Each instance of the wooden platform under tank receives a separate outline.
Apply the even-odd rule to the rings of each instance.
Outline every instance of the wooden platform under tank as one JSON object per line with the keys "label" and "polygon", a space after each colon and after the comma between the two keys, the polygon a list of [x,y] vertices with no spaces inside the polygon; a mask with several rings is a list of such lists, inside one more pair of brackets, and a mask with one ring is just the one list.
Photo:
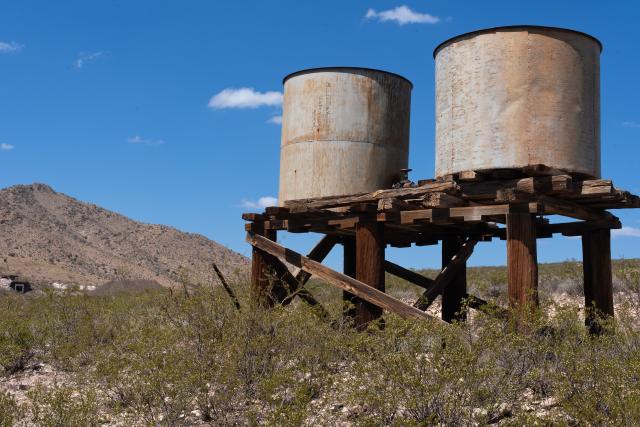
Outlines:
{"label": "wooden platform under tank", "polygon": [[[640,208],[640,198],[614,186],[610,179],[580,179],[545,168],[543,176],[523,176],[507,179],[496,179],[494,174],[469,172],[439,180],[423,180],[415,184],[406,183],[404,187],[335,197],[285,201],[284,207],[267,207],[264,212],[243,214],[249,234],[248,240],[254,247],[254,288],[259,294],[261,268],[285,260],[302,269],[295,277],[283,265],[277,265],[278,277],[288,283],[289,290],[300,289],[311,274],[319,275],[327,282],[343,289],[374,305],[409,317],[423,317],[424,311],[437,295],[443,295],[443,318],[448,321],[453,319],[466,293],[465,267],[476,243],[497,238],[507,240],[509,292],[511,307],[528,303],[537,304],[537,271],[536,238],[549,238],[557,233],[567,236],[582,236],[585,271],[585,302],[587,306],[593,305],[604,314],[613,314],[610,257],[610,229],[622,228],[619,219],[606,209]],[[431,280],[384,260],[384,246],[402,247],[432,245],[443,242],[443,269],[438,278]],[[425,289],[425,295],[413,307],[396,300],[389,304],[388,295],[368,295],[372,290],[384,293],[384,271],[397,275]],[[327,235],[307,258],[272,242],[279,230],[297,233],[315,232]],[[351,261],[345,260],[345,273],[338,273],[318,263],[337,242],[345,245],[345,259],[347,255],[347,244],[355,246]],[[381,314],[370,308],[361,310],[363,324]],[[560,215],[568,220],[560,223],[550,223],[546,215]],[[280,301],[287,296],[271,295],[271,303]],[[305,270],[305,260],[314,262],[310,272],[308,262]],[[270,256],[257,263],[255,257]],[[448,291],[452,296],[444,301]],[[361,249],[369,254],[360,254]]]}

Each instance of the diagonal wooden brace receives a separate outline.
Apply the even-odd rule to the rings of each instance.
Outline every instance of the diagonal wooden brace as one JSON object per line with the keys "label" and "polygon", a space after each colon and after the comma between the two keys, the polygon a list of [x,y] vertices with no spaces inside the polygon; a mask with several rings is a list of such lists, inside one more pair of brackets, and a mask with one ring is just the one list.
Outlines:
{"label": "diagonal wooden brace", "polygon": [[261,250],[283,261],[285,261],[310,273],[317,276],[330,284],[353,294],[362,299],[405,318],[428,319],[436,319],[423,311],[411,306],[372,287],[350,277],[329,268],[296,252],[286,248],[262,236],[249,232],[247,235],[247,242],[256,248]]}
{"label": "diagonal wooden brace", "polygon": [[424,311],[428,308],[442,291],[451,281],[465,264],[465,263],[472,253],[477,241],[469,239],[463,243],[457,254],[453,257],[449,263],[434,280],[432,286],[427,290],[423,294],[414,304],[414,307]]}

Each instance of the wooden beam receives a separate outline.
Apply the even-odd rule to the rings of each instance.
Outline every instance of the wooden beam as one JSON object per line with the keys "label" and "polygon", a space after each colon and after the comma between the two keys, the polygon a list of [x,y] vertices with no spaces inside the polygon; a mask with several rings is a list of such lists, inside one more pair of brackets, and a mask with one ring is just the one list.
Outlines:
{"label": "wooden beam", "polygon": [[507,217],[507,265],[509,303],[511,308],[525,307],[530,310],[538,305],[538,268],[537,261],[536,228],[533,216],[527,213],[509,213]]}
{"label": "wooden beam", "polygon": [[422,206],[426,208],[458,207],[466,205],[468,203],[463,199],[459,197],[448,194],[448,193],[439,192],[437,193],[430,193],[426,195],[422,198]]}
{"label": "wooden beam", "polygon": [[[273,307],[276,303],[281,301],[286,293],[282,285],[281,281],[276,279],[272,261],[269,255],[255,246],[252,251],[251,285],[250,289],[251,305],[266,308]],[[264,230],[264,223],[258,222],[251,224],[255,233],[266,240],[275,241],[277,237],[276,231],[270,230]]]}
{"label": "wooden beam", "polygon": [[538,226],[539,233],[560,233],[565,236],[580,236],[587,231],[605,228],[610,229],[620,229],[622,226],[620,220],[616,218],[611,220],[607,219],[603,220],[568,222],[564,223],[546,224]]}
{"label": "wooden beam", "polygon": [[445,267],[434,280],[432,286],[427,290],[423,294],[414,304],[414,307],[424,311],[428,308],[443,290],[456,276],[466,265],[466,261],[470,257],[477,242],[477,241],[468,239],[463,243],[457,253],[453,256]]}
{"label": "wooden beam", "polygon": [[[354,236],[351,236],[343,238],[343,272],[345,275],[355,279],[356,277],[356,241]],[[342,300],[343,298],[343,319],[348,323],[353,323],[356,313],[355,306],[357,298],[353,294],[346,290],[343,290]]]}
{"label": "wooden beam", "polygon": [[[466,266],[466,261],[460,263],[455,275],[451,279],[448,285],[443,288],[442,295],[442,309],[441,314],[443,320],[450,323],[455,320],[462,321],[466,320],[466,314],[463,309],[463,303],[467,293]],[[459,236],[454,236],[443,239],[442,244],[442,268],[445,270],[462,247],[463,239]]]}
{"label": "wooden beam", "polygon": [[389,261],[384,261],[384,267],[386,272],[407,281],[424,289],[429,289],[433,284],[433,279],[428,278],[414,271],[407,269]]}
{"label": "wooden beam", "polygon": [[541,196],[537,199],[543,206],[545,213],[561,215],[582,220],[611,220],[615,218],[612,214],[603,210],[595,209],[581,205],[576,203],[547,196]]}
{"label": "wooden beam", "polygon": [[[334,246],[339,242],[340,238],[334,235],[325,235],[314,247],[307,256],[310,259],[320,262],[326,257]],[[300,270],[295,277],[300,286],[304,286],[310,278],[312,276],[307,271]]]}
{"label": "wooden beam", "polygon": [[286,248],[264,237],[254,233],[247,233],[247,242],[256,248],[272,255],[295,266],[303,269],[314,275],[316,275],[328,283],[341,289],[346,290],[359,297],[384,309],[397,314],[405,318],[428,319],[436,319],[422,311],[417,309],[366,284],[335,271],[292,250]]}
{"label": "wooden beam", "polygon": [[610,229],[602,229],[585,232],[582,238],[585,306],[586,311],[585,322],[591,333],[600,333],[601,327],[597,319],[601,316],[614,316],[610,240]]}
{"label": "wooden beam", "polygon": [[[385,248],[383,228],[383,224],[375,222],[362,222],[357,224],[356,229],[356,278],[357,280],[381,291],[384,292],[385,288],[384,275],[384,259]],[[365,300],[357,298],[355,302],[356,311],[354,321],[355,327],[360,330],[366,329],[368,324],[378,319],[382,316],[382,308]]]}

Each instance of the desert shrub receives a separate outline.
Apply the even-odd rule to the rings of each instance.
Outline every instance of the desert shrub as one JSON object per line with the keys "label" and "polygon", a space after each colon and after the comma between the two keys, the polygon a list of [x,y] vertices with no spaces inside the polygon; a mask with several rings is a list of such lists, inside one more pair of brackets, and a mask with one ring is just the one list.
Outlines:
{"label": "desert shrub", "polygon": [[30,327],[32,326],[30,316],[24,316],[24,300],[12,295],[6,295],[0,299],[0,334],[0,366],[5,374],[11,374],[23,370],[35,354],[36,346],[35,338]]}
{"label": "desert shrub", "polygon": [[0,427],[13,427],[18,421],[22,416],[22,409],[16,402],[12,395],[8,393],[4,392],[0,392]]}
{"label": "desert shrub", "polygon": [[[564,424],[638,424],[640,420],[640,335],[637,325],[637,308],[631,303],[618,311],[615,323],[602,320],[603,332],[600,336],[587,335],[582,314],[575,306],[557,306],[509,321],[473,311],[468,323],[450,325],[437,322],[405,321],[387,313],[385,330],[373,327],[360,334],[339,321],[323,318],[317,311],[296,300],[291,305],[270,310],[249,309],[245,287],[235,288],[242,301],[242,311],[238,311],[221,288],[189,284],[180,290],[101,296],[66,294],[0,298],[0,359],[3,367],[25,354],[35,361],[48,363],[65,372],[66,382],[50,388],[40,387],[28,392],[30,413],[44,425],[91,425],[98,422],[96,412],[130,425],[190,425],[203,422],[213,425],[330,425],[345,421],[358,425],[480,425],[499,422],[507,425]],[[342,307],[338,292],[317,292],[336,320]],[[500,281],[501,269],[487,268],[489,289]],[[14,408],[12,397],[0,395],[0,408]],[[315,281],[311,287],[313,293],[323,285]],[[627,275],[629,283],[635,282],[632,269]],[[404,286],[395,289],[403,294]],[[334,406],[345,410],[328,410]]]}
{"label": "desert shrub", "polygon": [[30,406],[31,420],[34,425],[45,427],[81,427],[98,425],[98,406],[95,391],[88,389],[79,389],[74,387],[55,385],[49,388],[39,385],[27,393],[32,402]]}

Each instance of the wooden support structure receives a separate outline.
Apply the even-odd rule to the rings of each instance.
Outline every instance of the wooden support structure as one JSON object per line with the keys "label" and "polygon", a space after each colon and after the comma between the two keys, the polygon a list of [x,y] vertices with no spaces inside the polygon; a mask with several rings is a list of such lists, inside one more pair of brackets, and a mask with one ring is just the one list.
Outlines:
{"label": "wooden support structure", "polygon": [[[357,224],[356,229],[356,278],[357,280],[383,292],[385,291],[384,272],[385,245],[383,234],[383,228],[382,224],[375,222],[362,222]],[[365,300],[358,298],[355,301],[355,315],[354,322],[357,329],[365,329],[370,322],[379,319],[382,315],[382,308]]]}
{"label": "wooden support structure", "polygon": [[[275,274],[271,260],[268,254],[258,248],[252,247],[252,254],[251,283],[251,303],[264,308],[272,307],[281,297],[282,291],[282,285],[279,280],[275,279]],[[274,242],[277,238],[277,232],[274,230],[264,229],[264,222],[253,222],[255,232]]]}
{"label": "wooden support structure", "polygon": [[283,261],[291,264],[321,278],[328,283],[341,289],[346,290],[358,297],[381,308],[397,314],[404,318],[435,319],[426,313],[403,302],[369,285],[333,270],[296,252],[286,248],[265,237],[249,232],[246,240],[254,247]]}
{"label": "wooden support structure", "polygon": [[610,229],[603,228],[585,232],[582,237],[584,284],[585,306],[586,310],[585,323],[592,333],[600,332],[601,327],[598,321],[600,317],[614,316],[613,294],[611,262]]}
{"label": "wooden support structure", "polygon": [[506,222],[507,236],[507,268],[509,301],[511,308],[518,309],[524,308],[533,309],[538,306],[538,275],[536,233],[536,225],[532,215],[525,212],[508,213]]}
{"label": "wooden support structure", "polygon": [[[463,302],[467,295],[466,266],[466,260],[461,262],[459,267],[447,286],[442,290],[442,319],[450,323],[455,320],[461,321],[466,319],[466,313],[463,312]],[[462,249],[463,241],[459,236],[451,236],[442,240],[442,268],[445,269],[452,263],[454,256]]]}
{"label": "wooden support structure", "polygon": [[467,240],[460,245],[456,253],[450,257],[443,269],[433,282],[433,283],[422,295],[416,302],[414,306],[422,310],[426,310],[451,282],[455,280],[458,275],[463,273],[466,268],[466,261],[471,255],[477,241],[473,240]]}
{"label": "wooden support structure", "polygon": [[[312,305],[320,305],[303,286],[312,275],[343,290],[346,319],[360,329],[380,318],[385,310],[407,317],[428,318],[425,311],[438,296],[442,295],[442,319],[448,322],[465,319],[465,308],[487,310],[488,303],[467,294],[466,263],[477,243],[499,239],[507,240],[508,295],[510,309],[533,310],[538,304],[537,238],[548,238],[556,234],[582,237],[583,249],[585,304],[588,308],[586,322],[592,332],[598,332],[600,316],[613,316],[613,298],[611,274],[610,230],[621,228],[620,220],[605,209],[640,208],[640,198],[616,187],[607,179],[586,179],[543,165],[533,165],[515,170],[467,171],[438,179],[419,180],[417,185],[347,195],[284,201],[284,206],[266,208],[264,212],[242,214],[253,250],[251,289],[253,303],[266,308],[278,303],[288,304],[295,295]],[[385,246],[402,247],[433,245],[442,242],[442,270],[434,280],[385,260]],[[325,235],[306,258],[275,243],[277,230],[299,233],[315,232]],[[385,271],[424,289],[421,297],[411,306],[385,294],[384,275]],[[338,242],[344,246],[343,274],[319,264]],[[549,214],[568,218],[567,222],[549,222]],[[294,276],[288,271],[285,261],[301,268]],[[503,309],[492,308],[493,313],[505,317]]]}
{"label": "wooden support structure", "polygon": [[[356,278],[356,242],[355,237],[349,236],[343,238],[343,273],[349,277]],[[354,321],[356,314],[356,305],[357,297],[347,290],[343,290],[343,316],[345,321],[350,322]]]}

